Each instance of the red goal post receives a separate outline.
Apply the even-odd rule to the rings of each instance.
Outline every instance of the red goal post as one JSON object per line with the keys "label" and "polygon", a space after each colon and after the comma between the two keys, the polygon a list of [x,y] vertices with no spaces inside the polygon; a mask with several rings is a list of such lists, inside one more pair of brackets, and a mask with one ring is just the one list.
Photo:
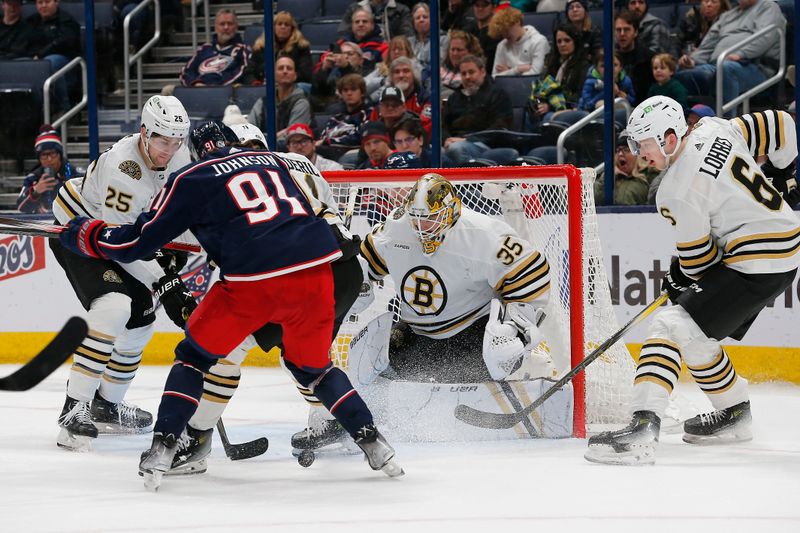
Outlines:
{"label": "red goal post", "polygon": [[[556,359],[562,350],[570,354],[559,367],[560,372],[568,370],[565,366],[574,366],[612,333],[616,327],[597,231],[593,194],[594,171],[567,165],[428,169],[327,171],[323,172],[346,219],[353,218],[352,231],[364,236],[372,224],[400,204],[415,181],[426,172],[437,172],[455,185],[464,206],[505,220],[535,247],[547,256],[551,267],[551,295],[548,313],[560,318],[554,322],[556,330],[545,331],[547,345],[542,347]],[[600,376],[593,365],[588,368],[589,388],[584,371],[573,380],[574,394],[573,435],[585,437],[587,424],[602,425],[626,421],[633,370],[632,360],[625,347],[599,360]]]}

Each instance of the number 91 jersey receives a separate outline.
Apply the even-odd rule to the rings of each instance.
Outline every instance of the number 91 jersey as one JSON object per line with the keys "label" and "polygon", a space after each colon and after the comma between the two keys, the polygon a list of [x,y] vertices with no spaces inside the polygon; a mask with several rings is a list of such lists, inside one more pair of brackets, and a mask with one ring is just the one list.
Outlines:
{"label": "number 91 jersey", "polygon": [[362,254],[368,263],[370,279],[377,280],[391,274],[401,306],[401,317],[416,333],[435,338],[449,338],[489,313],[491,299],[497,297],[505,301],[543,301],[549,289],[549,267],[545,257],[524,240],[506,223],[463,207],[460,218],[448,232],[435,253],[426,255],[403,207],[398,207],[391,212],[384,223],[377,225],[362,243]]}
{"label": "number 91 jersey", "polygon": [[[658,211],[677,231],[676,244],[681,270],[696,279],[720,260],[733,270],[750,274],[785,273],[800,265],[800,219],[761,172],[753,156],[766,155],[781,168],[797,156],[793,122],[782,112],[767,111],[733,119],[703,118],[689,135],[682,152],[668,169],[660,185],[656,199]],[[745,135],[752,130],[749,143]]]}

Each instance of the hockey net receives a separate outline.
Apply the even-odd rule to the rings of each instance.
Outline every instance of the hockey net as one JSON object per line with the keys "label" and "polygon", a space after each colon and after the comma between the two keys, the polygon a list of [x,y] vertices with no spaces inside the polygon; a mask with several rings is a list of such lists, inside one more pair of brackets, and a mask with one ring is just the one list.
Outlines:
{"label": "hockey net", "polygon": [[[548,351],[561,374],[576,364],[619,329],[611,302],[610,291],[599,238],[593,195],[594,171],[565,165],[444,169],[435,170],[455,185],[464,206],[481,213],[503,219],[547,257],[551,271],[551,291],[546,309],[547,318],[542,325],[545,341],[535,349]],[[634,363],[624,343],[618,343],[590,366],[574,380],[575,404],[573,433],[577,436],[606,425],[628,422]],[[350,221],[351,232],[364,236],[374,224],[381,222],[391,210],[401,204],[415,182],[426,170],[404,169],[389,171],[378,170],[325,172],[325,178],[330,183],[341,213]],[[347,349],[355,328],[344,323],[332,349],[332,357],[335,363],[346,368]]]}

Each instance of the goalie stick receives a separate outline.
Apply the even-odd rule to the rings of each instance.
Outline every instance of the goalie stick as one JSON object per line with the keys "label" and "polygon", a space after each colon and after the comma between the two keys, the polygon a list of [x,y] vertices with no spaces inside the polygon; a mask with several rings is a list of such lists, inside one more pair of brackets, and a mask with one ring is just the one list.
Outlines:
{"label": "goalie stick", "polygon": [[267,437],[261,437],[252,441],[236,444],[231,443],[228,436],[221,417],[216,425],[218,431],[226,454],[228,458],[234,461],[252,458],[261,455],[267,451],[269,444]]}
{"label": "goalie stick", "polygon": [[25,391],[37,385],[54,371],[73,354],[85,338],[88,332],[87,323],[81,317],[71,317],[55,338],[30,361],[21,368],[9,375],[0,379],[0,390],[11,391]]}
{"label": "goalie stick", "polygon": [[668,300],[668,292],[662,292],[658,298],[652,302],[609,338],[571,370],[557,381],[538,398],[525,408],[509,414],[492,413],[478,410],[463,404],[457,405],[454,411],[454,415],[458,420],[477,427],[492,429],[508,429],[525,420],[529,414],[541,405],[557,391],[568,383],[579,373],[617,342],[632,328],[652,313],[656,309]]}
{"label": "goalie stick", "polygon": [[[20,220],[7,217],[0,217],[0,234],[35,236],[49,238],[58,238],[58,235],[64,231],[64,226],[38,222]],[[189,243],[174,241],[164,245],[164,248],[180,251],[199,253],[201,250],[200,246]]]}

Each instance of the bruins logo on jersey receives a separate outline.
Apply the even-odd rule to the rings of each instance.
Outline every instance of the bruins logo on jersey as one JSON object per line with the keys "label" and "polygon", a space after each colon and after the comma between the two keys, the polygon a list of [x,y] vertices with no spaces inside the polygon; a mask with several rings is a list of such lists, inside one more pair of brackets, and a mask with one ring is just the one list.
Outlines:
{"label": "bruins logo on jersey", "polygon": [[136,162],[131,160],[127,160],[120,163],[118,169],[123,173],[129,176],[135,180],[140,180],[142,176],[142,171],[140,165]]}
{"label": "bruins logo on jersey", "polygon": [[434,270],[428,267],[418,266],[407,272],[402,281],[402,300],[420,316],[437,315],[443,311],[447,302],[447,291],[442,279]]}
{"label": "bruins logo on jersey", "polygon": [[106,270],[103,274],[103,281],[110,283],[124,283],[118,273],[113,270]]}

